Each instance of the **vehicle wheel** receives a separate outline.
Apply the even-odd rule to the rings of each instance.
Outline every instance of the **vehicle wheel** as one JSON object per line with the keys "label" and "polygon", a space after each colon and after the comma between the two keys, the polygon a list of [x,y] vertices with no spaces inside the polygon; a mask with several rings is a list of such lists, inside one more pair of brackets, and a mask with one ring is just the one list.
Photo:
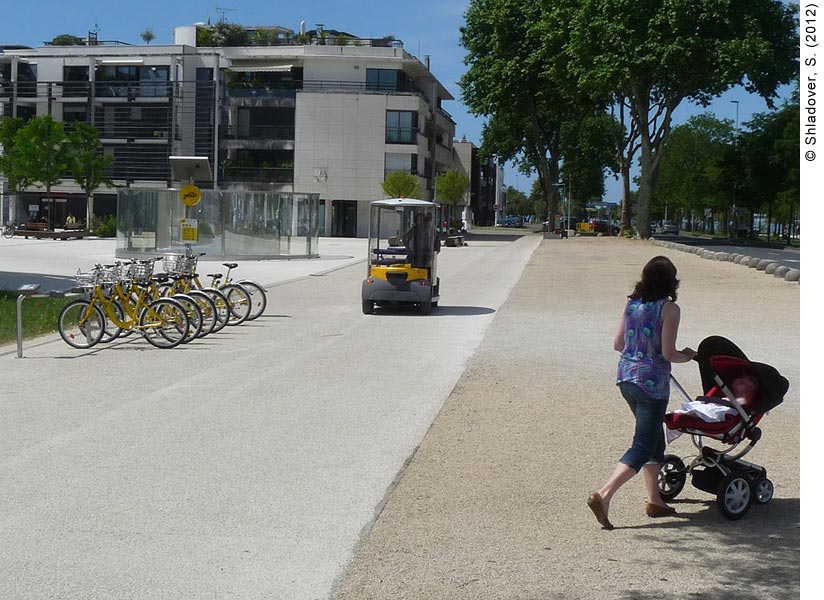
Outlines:
{"label": "vehicle wheel", "polygon": [[212,300],[216,309],[214,326],[212,333],[218,332],[224,328],[228,322],[229,318],[229,310],[228,301],[225,295],[219,290],[215,288],[203,288],[202,292],[208,295]]}
{"label": "vehicle wheel", "polygon": [[667,501],[675,498],[683,489],[686,482],[687,474],[685,465],[682,459],[675,455],[666,455],[660,466],[658,477],[658,486],[659,492],[662,498]]}
{"label": "vehicle wheel", "polygon": [[363,314],[374,314],[374,302],[370,300],[362,300],[362,310]]}
{"label": "vehicle wheel", "polygon": [[90,348],[99,342],[105,333],[106,318],[98,306],[92,305],[86,300],[76,300],[64,306],[58,317],[58,331],[65,342],[74,348],[83,349]]}
{"label": "vehicle wheel", "polygon": [[752,487],[749,481],[744,477],[738,474],[732,473],[722,479],[719,488],[717,499],[718,505],[721,512],[727,519],[733,520],[737,520],[741,518],[746,514],[750,507],[754,496]]}
{"label": "vehicle wheel", "polygon": [[187,294],[176,294],[172,297],[179,302],[185,307],[189,322],[189,327],[182,343],[188,343],[200,336],[202,328],[203,318],[202,313],[195,299]]}
{"label": "vehicle wheel", "polygon": [[168,298],[161,298],[154,301],[147,307],[142,310],[139,319],[139,325],[147,341],[158,348],[173,348],[182,343],[190,328],[189,320],[183,305],[175,300]]}
{"label": "vehicle wheel", "polygon": [[430,315],[432,311],[432,303],[431,299],[420,302],[420,311],[422,315]]}
{"label": "vehicle wheel", "polygon": [[757,504],[765,504],[771,501],[774,495],[774,487],[772,481],[768,479],[761,479],[755,486],[754,495],[754,499]]}
{"label": "vehicle wheel", "polygon": [[253,281],[245,280],[238,283],[250,294],[250,312],[247,320],[252,320],[256,319],[263,314],[267,306],[267,299],[266,290],[259,284]]}
{"label": "vehicle wheel", "polygon": [[233,326],[238,325],[247,320],[250,313],[251,305],[251,299],[249,293],[241,286],[237,284],[229,284],[219,287],[227,299],[229,311],[229,318],[227,325]]}
{"label": "vehicle wheel", "polygon": [[204,337],[213,332],[216,325],[217,312],[216,307],[214,302],[208,294],[200,290],[190,290],[187,294],[193,298],[197,304],[202,316],[200,332],[197,337]]}

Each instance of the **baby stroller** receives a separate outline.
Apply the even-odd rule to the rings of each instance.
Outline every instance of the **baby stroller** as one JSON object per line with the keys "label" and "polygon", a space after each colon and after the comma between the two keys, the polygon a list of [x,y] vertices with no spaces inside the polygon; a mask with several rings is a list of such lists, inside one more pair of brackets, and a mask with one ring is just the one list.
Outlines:
{"label": "baby stroller", "polygon": [[[727,519],[736,520],[744,516],[753,503],[766,504],[773,498],[774,488],[764,467],[741,460],[760,439],[762,432],[757,425],[766,412],[781,404],[789,386],[788,381],[769,365],[751,362],[735,344],[721,336],[711,336],[700,342],[695,360],[698,362],[704,395],[693,400],[673,377],[674,386],[689,404],[699,410],[689,412],[677,411],[668,413],[665,418],[665,428],[692,435],[693,443],[699,452],[688,465],[676,455],[666,455],[658,476],[658,486],[662,497],[667,501],[676,497],[683,489],[689,474],[694,486],[702,491],[716,495],[719,509]],[[703,405],[715,412],[715,421],[708,421],[700,413]],[[720,450],[704,444],[709,441],[720,442],[724,447]],[[728,414],[719,415],[718,408]]]}

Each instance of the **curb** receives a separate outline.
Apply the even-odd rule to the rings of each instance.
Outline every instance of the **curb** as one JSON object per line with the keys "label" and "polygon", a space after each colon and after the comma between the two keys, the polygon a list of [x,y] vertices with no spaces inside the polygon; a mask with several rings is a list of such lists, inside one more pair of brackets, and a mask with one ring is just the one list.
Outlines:
{"label": "curb", "polygon": [[772,276],[781,278],[789,282],[800,282],[800,269],[793,269],[771,260],[758,258],[736,253],[716,252],[702,247],[690,246],[673,242],[658,240],[650,237],[650,242],[655,245],[690,253],[695,254],[704,259],[731,262],[748,267]]}

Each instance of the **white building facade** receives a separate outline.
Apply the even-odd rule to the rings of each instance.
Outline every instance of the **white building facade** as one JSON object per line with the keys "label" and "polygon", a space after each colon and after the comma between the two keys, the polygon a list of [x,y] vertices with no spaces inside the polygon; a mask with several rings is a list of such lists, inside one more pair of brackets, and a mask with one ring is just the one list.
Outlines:
{"label": "white building facade", "polygon": [[[81,120],[99,129],[105,152],[115,159],[107,174],[119,186],[167,188],[174,185],[168,156],[206,156],[210,162],[213,180],[196,182],[202,187],[221,190],[246,189],[287,193],[319,194],[321,201],[321,235],[365,236],[368,228],[368,202],[386,197],[380,185],[389,171],[404,170],[418,176],[426,199],[433,199],[435,174],[461,166],[453,147],[455,123],[441,103],[454,99],[423,62],[405,51],[400,42],[390,39],[361,39],[336,32],[321,32],[299,41],[282,28],[249,28],[250,46],[203,46],[202,25],[176,28],[174,46],[88,44],[84,45],[4,49],[0,54],[0,115],[24,117],[50,115],[61,121]],[[41,201],[44,209],[85,214],[85,197],[69,179],[54,188],[50,205],[36,187],[24,190],[17,202],[17,210],[26,212]],[[95,214],[113,212],[113,190],[98,188],[94,202]],[[58,222],[65,214],[50,215]]]}

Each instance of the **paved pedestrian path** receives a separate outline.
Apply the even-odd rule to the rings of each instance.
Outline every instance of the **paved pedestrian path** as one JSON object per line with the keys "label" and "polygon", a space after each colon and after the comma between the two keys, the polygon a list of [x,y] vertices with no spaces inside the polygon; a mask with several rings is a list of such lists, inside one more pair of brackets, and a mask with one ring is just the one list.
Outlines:
{"label": "paved pedestrian path", "polygon": [[[543,241],[405,471],[399,475],[370,531],[366,532],[339,587],[339,600],[447,598],[621,599],[767,598],[781,600],[799,597],[800,539],[800,376],[799,286],[728,262],[716,262],[646,242],[599,238]],[[688,484],[674,505],[680,516],[653,521],[645,516],[642,480],[630,481],[612,501],[610,517],[617,529],[602,531],[584,503],[588,492],[602,484],[630,442],[632,418],[614,384],[617,356],[611,346],[623,305],[644,263],[657,253],[669,256],[679,269],[682,322],[679,344],[695,347],[705,335],[722,335],[736,342],[752,359],[773,364],[792,384],[785,401],[762,421],[764,437],[747,458],[766,467],[777,489],[772,503],[755,507],[738,523],[724,520],[713,498]],[[701,393],[696,364],[674,365],[674,374],[693,396]],[[689,439],[682,436],[669,450],[683,457],[694,451]]]}
{"label": "paved pedestrian path", "polygon": [[[654,598],[743,600],[751,598],[786,599],[800,596],[800,286],[733,263],[715,261],[651,243],[609,238],[578,237],[566,240],[546,240],[535,250],[517,286],[495,317],[484,340],[422,442],[383,499],[332,595],[342,599],[498,598],[650,600]],[[754,507],[741,522],[726,521],[715,506],[714,498],[688,485],[675,504],[679,517],[652,521],[645,517],[642,481],[630,481],[613,500],[610,517],[617,529],[601,531],[584,503],[587,493],[601,484],[629,443],[633,421],[614,384],[616,361],[612,341],[624,301],[646,260],[657,254],[669,255],[679,269],[682,322],[679,344],[694,346],[706,335],[722,335],[735,341],[752,359],[774,365],[791,381],[786,401],[763,420],[764,437],[747,458],[766,467],[776,486],[776,498],[768,505]],[[0,282],[46,276],[62,285],[76,269],[113,257],[113,241],[0,240]],[[365,240],[321,239],[321,259],[313,261],[264,261],[243,264],[244,273],[271,286],[364,260]],[[693,363],[674,366],[674,373],[689,392],[700,393],[697,369]],[[678,439],[671,450],[684,457],[693,451],[688,439]],[[52,248],[60,243],[66,252],[55,258]]]}

